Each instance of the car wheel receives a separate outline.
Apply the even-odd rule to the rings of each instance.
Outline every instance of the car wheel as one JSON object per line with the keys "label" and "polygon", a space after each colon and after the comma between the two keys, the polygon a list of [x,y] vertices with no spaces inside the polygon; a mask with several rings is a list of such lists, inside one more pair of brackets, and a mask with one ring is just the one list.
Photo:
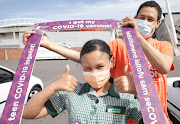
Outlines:
{"label": "car wheel", "polygon": [[42,90],[41,88],[36,86],[37,87],[33,87],[30,92],[28,96],[28,100],[26,101],[28,101],[34,96]]}

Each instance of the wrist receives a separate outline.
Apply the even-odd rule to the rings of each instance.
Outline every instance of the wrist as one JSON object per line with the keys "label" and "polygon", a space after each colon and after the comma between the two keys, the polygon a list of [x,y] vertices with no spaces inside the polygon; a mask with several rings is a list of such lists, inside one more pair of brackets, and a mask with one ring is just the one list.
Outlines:
{"label": "wrist", "polygon": [[48,42],[49,43],[45,45],[46,48],[50,50],[53,50],[54,46],[55,48],[55,43],[54,42],[49,40]]}
{"label": "wrist", "polygon": [[53,83],[51,84],[47,87],[50,92],[52,92],[52,94],[56,93],[57,91],[56,86],[53,85]]}

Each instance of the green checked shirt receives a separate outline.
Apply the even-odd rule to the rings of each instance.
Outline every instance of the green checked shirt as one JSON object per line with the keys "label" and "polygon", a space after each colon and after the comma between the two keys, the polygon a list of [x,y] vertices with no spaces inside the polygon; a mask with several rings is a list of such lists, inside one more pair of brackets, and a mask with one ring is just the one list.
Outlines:
{"label": "green checked shirt", "polygon": [[66,108],[69,114],[69,124],[71,124],[76,121],[82,122],[80,123],[83,124],[100,124],[98,123],[105,124],[125,124],[127,123],[129,118],[133,118],[136,122],[137,123],[143,123],[141,110],[140,107],[138,100],[134,99],[134,95],[125,93],[119,93],[114,84],[115,83],[113,83],[108,91],[104,94],[100,96],[97,96],[95,89],[92,88],[88,83],[82,84],[78,83],[78,85],[74,91],[74,92],[61,91],[57,92],[45,103],[45,107],[47,108],[49,114],[53,117],[57,116],[60,112],[61,114]]}

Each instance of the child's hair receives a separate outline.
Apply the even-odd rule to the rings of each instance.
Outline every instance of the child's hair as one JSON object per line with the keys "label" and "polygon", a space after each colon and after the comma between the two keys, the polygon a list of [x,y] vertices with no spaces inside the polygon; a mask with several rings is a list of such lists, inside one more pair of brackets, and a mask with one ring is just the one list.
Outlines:
{"label": "child's hair", "polygon": [[81,52],[80,53],[80,60],[81,58],[84,54],[89,53],[93,51],[97,51],[96,50],[107,53],[109,57],[110,60],[111,56],[111,52],[109,47],[105,41],[97,39],[92,39],[94,40],[91,40],[85,43],[83,47],[82,48]]}

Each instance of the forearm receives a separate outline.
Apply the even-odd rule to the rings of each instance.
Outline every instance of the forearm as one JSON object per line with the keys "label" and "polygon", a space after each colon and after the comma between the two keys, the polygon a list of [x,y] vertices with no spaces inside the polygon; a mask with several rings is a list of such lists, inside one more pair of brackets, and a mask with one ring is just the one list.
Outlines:
{"label": "forearm", "polygon": [[153,67],[157,69],[156,70],[162,74],[166,74],[169,71],[172,64],[173,60],[170,56],[165,55],[160,52],[151,45],[141,36],[142,37],[139,37],[140,42],[142,46],[144,52],[147,58]]}
{"label": "forearm", "polygon": [[57,53],[73,61],[80,63],[80,53],[78,51],[72,50],[68,48],[61,46],[53,42],[51,42],[51,44],[48,48],[48,49]]}
{"label": "forearm", "polygon": [[28,119],[33,119],[43,115],[47,115],[48,114],[47,111],[43,110],[45,109],[44,103],[45,104],[48,99],[55,93],[55,89],[54,91],[51,87],[51,85],[50,85],[44,89],[39,93],[30,99],[28,102],[25,106],[23,114],[23,118]]}

